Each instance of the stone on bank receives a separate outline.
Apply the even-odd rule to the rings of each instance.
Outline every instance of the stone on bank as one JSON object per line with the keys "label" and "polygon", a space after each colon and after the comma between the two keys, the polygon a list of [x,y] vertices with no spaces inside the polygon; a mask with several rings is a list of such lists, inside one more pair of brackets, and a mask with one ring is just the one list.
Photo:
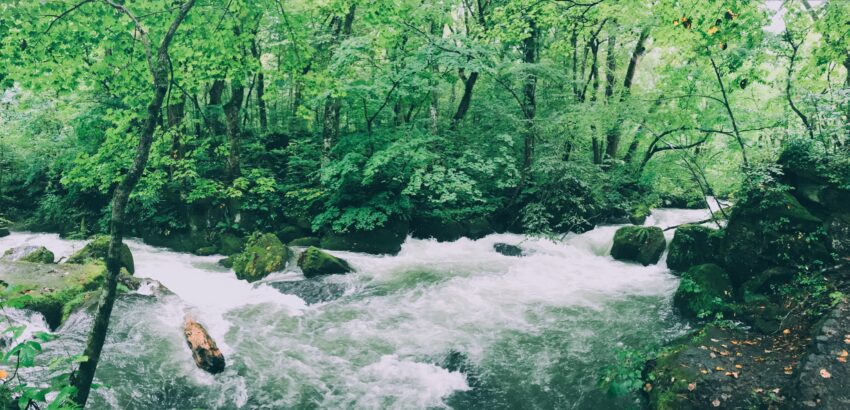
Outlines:
{"label": "stone on bank", "polygon": [[285,267],[290,255],[290,251],[279,239],[275,234],[269,233],[262,234],[256,233],[249,238],[244,251],[229,258],[232,262],[233,270],[235,271],[237,278],[246,280],[252,282],[262,279],[272,272],[280,271]]}
{"label": "stone on bank", "polygon": [[666,247],[666,240],[661,228],[655,227],[631,226],[625,226],[617,230],[611,252],[611,256],[615,259],[626,261],[631,261],[640,263],[645,266],[658,262]]}

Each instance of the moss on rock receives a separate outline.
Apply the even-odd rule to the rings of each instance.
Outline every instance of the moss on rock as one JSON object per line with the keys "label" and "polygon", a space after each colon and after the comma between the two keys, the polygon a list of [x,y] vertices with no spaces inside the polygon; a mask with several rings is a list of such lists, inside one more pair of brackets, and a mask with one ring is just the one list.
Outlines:
{"label": "moss on rock", "polygon": [[405,241],[408,231],[408,224],[405,222],[397,222],[369,231],[355,231],[344,233],[332,233],[327,235],[321,239],[321,247],[325,249],[334,250],[339,250],[377,254],[397,254],[401,249],[401,245]]}
{"label": "moss on rock", "polygon": [[715,230],[701,225],[687,224],[678,227],[670,244],[667,259],[667,265],[671,270],[679,272],[684,272],[693,266],[715,262],[720,258],[719,251],[722,244],[722,231]]}
{"label": "moss on rock", "polygon": [[[81,249],[69,257],[66,263],[73,264],[84,264],[99,261],[105,261],[108,252],[110,241],[110,236],[97,236]],[[121,267],[125,268],[130,274],[134,273],[134,260],[131,252],[126,243],[122,243],[121,255],[120,256]]]}
{"label": "moss on rock", "polygon": [[100,263],[51,265],[0,261],[0,281],[5,284],[3,293],[8,305],[12,307],[34,310],[42,314],[49,325],[54,329],[78,306],[86,293],[97,290],[101,285],[105,270],[104,265]]}
{"label": "moss on rock", "polygon": [[319,247],[322,239],[315,237],[303,237],[294,239],[288,243],[289,246],[298,247],[308,247],[312,246]]}
{"label": "moss on rock", "polygon": [[619,260],[639,262],[645,266],[657,263],[666,248],[666,241],[662,230],[657,227],[626,226],[617,230],[611,252],[612,257]]}
{"label": "moss on rock", "polygon": [[349,273],[353,270],[345,260],[338,258],[323,251],[318,248],[311,246],[301,253],[298,259],[298,265],[301,269],[306,277],[312,277],[320,275]]}
{"label": "moss on rock", "polygon": [[237,278],[253,282],[261,279],[273,272],[281,270],[285,267],[286,263],[289,258],[289,249],[280,241],[276,235],[269,233],[264,234],[256,233],[249,238],[243,252],[232,257],[233,268],[236,273]]}
{"label": "moss on rock", "polygon": [[730,311],[733,298],[733,290],[732,283],[727,272],[717,264],[705,264],[691,267],[682,277],[673,301],[674,305],[682,315],[691,318],[705,318],[715,314]]}
{"label": "moss on rock", "polygon": [[2,258],[2,259],[10,261],[20,261],[25,262],[50,264],[54,262],[54,254],[46,248],[42,246],[20,246],[6,250]]}

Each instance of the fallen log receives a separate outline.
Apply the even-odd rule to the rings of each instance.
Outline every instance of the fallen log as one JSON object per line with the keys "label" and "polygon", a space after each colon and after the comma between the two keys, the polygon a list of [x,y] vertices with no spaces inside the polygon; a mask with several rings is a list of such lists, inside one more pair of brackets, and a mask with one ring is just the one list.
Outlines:
{"label": "fallen log", "polygon": [[186,314],[184,321],[184,335],[193,357],[195,363],[199,368],[212,374],[216,374],[222,372],[225,367],[225,358],[214,341],[203,326],[192,318],[191,314]]}

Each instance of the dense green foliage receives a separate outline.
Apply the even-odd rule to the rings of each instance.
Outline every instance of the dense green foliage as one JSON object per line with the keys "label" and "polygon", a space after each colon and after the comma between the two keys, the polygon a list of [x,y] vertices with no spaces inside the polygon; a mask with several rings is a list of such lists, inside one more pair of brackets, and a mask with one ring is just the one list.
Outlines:
{"label": "dense green foliage", "polygon": [[[764,31],[770,12],[756,2],[712,0],[694,8],[677,1],[555,2],[487,0],[475,3],[238,0],[204,2],[186,19],[171,49],[171,84],[148,166],[130,201],[131,233],[148,238],[196,232],[205,242],[220,232],[277,231],[280,226],[305,220],[314,232],[369,230],[395,221],[428,218],[453,222],[489,217],[494,229],[533,232],[581,231],[603,220],[624,217],[656,205],[703,206],[702,193],[734,196],[741,166],[773,159],[788,137],[807,136],[827,151],[845,150],[848,132],[847,43],[842,21],[848,5],[830,1],[809,13],[802,2],[785,3],[785,32]],[[83,236],[107,230],[110,194],[130,163],[150,91],[143,48],[128,16],[100,1],[13,1],[2,4],[0,47],[4,94],[0,120],[0,208],[3,214],[30,228]],[[156,41],[170,17],[158,1],[135,1],[126,8],[140,18]]]}

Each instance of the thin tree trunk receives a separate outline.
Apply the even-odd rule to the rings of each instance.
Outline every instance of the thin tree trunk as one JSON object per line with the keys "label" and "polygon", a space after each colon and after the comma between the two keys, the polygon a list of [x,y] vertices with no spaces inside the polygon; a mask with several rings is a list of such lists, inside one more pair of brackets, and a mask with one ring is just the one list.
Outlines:
{"label": "thin tree trunk", "polygon": [[[188,0],[183,3],[156,51],[155,57],[148,59],[153,80],[154,95],[147,108],[147,115],[139,140],[133,164],[114,192],[112,202],[110,234],[110,242],[106,259],[106,277],[98,307],[84,353],[87,360],[82,362],[72,377],[71,383],[77,389],[72,400],[81,407],[85,407],[100,358],[108,330],[110,318],[117,293],[117,284],[121,266],[121,254],[127,203],[130,195],[142,175],[147,163],[154,133],[160,120],[163,102],[169,86],[169,60],[168,49],[177,30],[196,1]],[[140,25],[137,30],[144,38],[144,42],[150,55],[154,55],[145,31]],[[138,21],[125,6],[111,6],[128,15],[133,21]]]}
{"label": "thin tree trunk", "polygon": [[[323,163],[327,163],[330,158],[330,151],[338,139],[340,133],[339,129],[341,104],[338,98],[330,95],[325,99],[322,127],[322,159]],[[333,44],[338,45],[342,40],[350,35],[355,14],[356,6],[352,4],[341,23],[337,21],[337,27],[333,37]]]}
{"label": "thin tree trunk", "polygon": [[470,108],[474,87],[479,76],[479,72],[472,72],[468,77],[463,75],[461,70],[460,75],[464,85],[464,90],[456,111],[452,119],[451,128],[452,130],[456,129],[458,124],[465,116]]}
{"label": "thin tree trunk", "polygon": [[723,104],[726,110],[733,128],[734,135],[742,151],[742,161],[745,168],[749,167],[746,151],[746,145],[740,133],[737,123],[730,105],[724,84],[719,70],[712,56],[708,56],[710,61],[718,83],[723,99]]}
{"label": "thin tree trunk", "polygon": [[[611,28],[611,32],[608,36],[606,54],[606,81],[605,90],[606,104],[611,105],[613,101],[615,79],[616,67],[616,37],[618,26],[615,21]],[[618,117],[614,122],[607,127],[605,157],[609,159],[615,158],[618,150],[620,137],[619,128],[620,121]]]}
{"label": "thin tree trunk", "polygon": [[227,165],[228,175],[230,178],[231,182],[240,176],[241,172],[240,159],[240,133],[239,118],[244,96],[244,87],[239,80],[235,79],[231,81],[231,95],[229,100],[224,107],[229,150]]}
{"label": "thin tree trunk", "polygon": [[[530,170],[533,161],[535,140],[534,123],[536,112],[536,88],[537,78],[533,71],[533,67],[526,76],[523,89],[525,118],[526,122],[526,129],[524,141],[523,172],[527,174]],[[538,45],[539,29],[532,18],[529,22],[530,34],[523,42],[524,62],[528,65],[536,64],[538,60]]]}
{"label": "thin tree trunk", "polygon": [[207,107],[208,113],[206,116],[209,122],[208,126],[215,135],[223,135],[226,131],[224,123],[221,120],[221,113],[222,97],[225,86],[226,85],[224,79],[215,79],[209,90]]}

